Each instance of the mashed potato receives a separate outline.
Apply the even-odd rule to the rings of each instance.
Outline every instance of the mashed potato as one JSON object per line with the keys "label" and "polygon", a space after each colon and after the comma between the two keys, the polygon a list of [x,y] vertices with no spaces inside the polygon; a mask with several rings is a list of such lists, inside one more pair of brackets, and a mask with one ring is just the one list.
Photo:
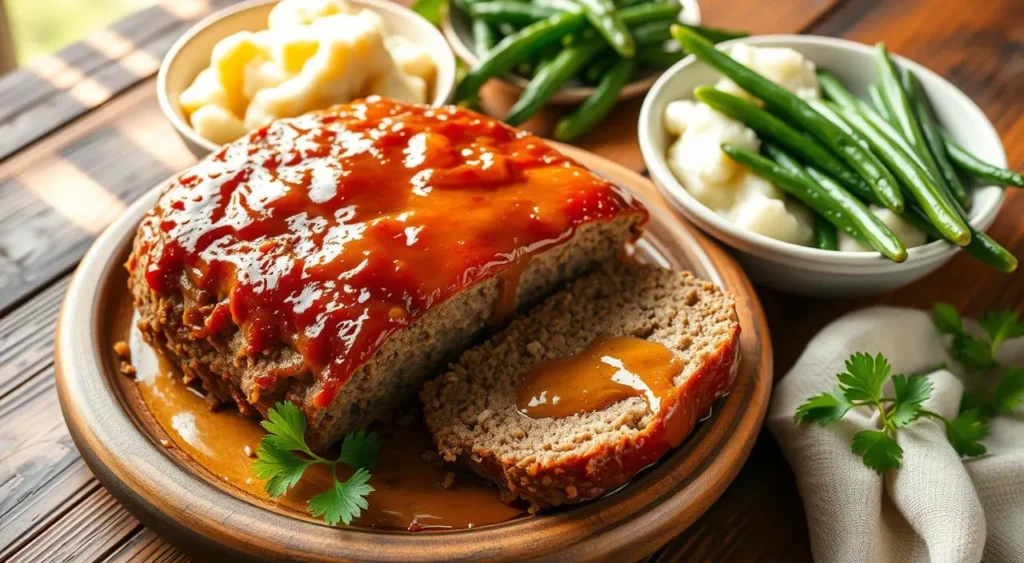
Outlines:
{"label": "mashed potato", "polygon": [[428,87],[434,78],[435,64],[426,51],[400,35],[388,35],[380,16],[369,10],[358,10],[342,0],[281,0],[268,15],[268,30],[253,32],[240,32],[225,38],[216,45],[211,56],[211,63],[179,97],[181,108],[198,134],[215,143],[229,142],[278,118],[289,117],[374,94],[411,102],[424,103],[428,100]]}
{"label": "mashed potato", "polygon": [[[724,142],[753,151],[760,150],[760,141],[753,130],[703,104],[691,101],[676,101],[667,106],[663,122],[668,133],[680,136],[669,148],[668,163],[675,176],[697,200],[743,229],[795,244],[808,245],[813,242],[813,216],[809,210],[768,181],[750,172],[730,159],[720,148]],[[820,97],[813,64],[791,49],[750,47],[742,44],[732,48],[731,56],[807,99]],[[722,78],[715,87],[760,103],[729,80]]]}

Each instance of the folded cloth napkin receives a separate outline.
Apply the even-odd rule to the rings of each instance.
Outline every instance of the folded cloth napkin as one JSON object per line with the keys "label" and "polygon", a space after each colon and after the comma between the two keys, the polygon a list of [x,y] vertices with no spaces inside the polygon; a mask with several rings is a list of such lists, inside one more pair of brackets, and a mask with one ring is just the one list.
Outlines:
{"label": "folded cloth napkin", "polygon": [[[852,409],[841,422],[826,427],[793,423],[794,410],[811,396],[834,389],[846,359],[854,352],[882,353],[892,363],[893,373],[921,373],[943,363],[954,365],[947,357],[943,338],[933,327],[928,314],[917,310],[877,307],[854,312],[828,325],[811,341],[790,372],[777,384],[769,411],[769,424],[796,476],[807,515],[814,558],[820,562],[1024,562],[1024,416],[1002,417],[991,420],[991,436],[984,441],[988,453],[978,458],[961,459],[947,441],[941,421],[922,418],[897,433],[897,441],[904,450],[902,467],[881,477],[863,465],[861,458],[850,451],[851,436],[860,429],[877,428],[867,408]],[[964,387],[954,374],[942,369],[929,375],[935,389],[924,407],[949,418],[956,415]],[[1003,365],[1024,364],[1024,337],[1002,343],[997,358]]]}

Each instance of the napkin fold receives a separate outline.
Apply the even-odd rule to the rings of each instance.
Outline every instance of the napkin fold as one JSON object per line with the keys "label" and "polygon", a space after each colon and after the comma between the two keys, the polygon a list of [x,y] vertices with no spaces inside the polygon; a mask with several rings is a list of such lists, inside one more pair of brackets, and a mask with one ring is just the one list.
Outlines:
{"label": "napkin fold", "polygon": [[[991,422],[991,436],[984,441],[988,452],[979,458],[961,459],[948,442],[941,422],[924,418],[897,432],[897,440],[904,451],[902,467],[881,477],[863,465],[861,458],[850,451],[851,436],[857,431],[876,427],[877,422],[864,407],[850,411],[840,423],[826,427],[792,422],[795,409],[813,395],[834,389],[846,359],[854,352],[882,353],[892,364],[893,373],[923,373],[942,363],[955,365],[947,356],[943,338],[933,327],[928,314],[918,310],[878,307],[850,313],[826,327],[812,340],[789,373],[776,385],[767,420],[794,472],[807,515],[813,554],[817,562],[933,562],[937,563],[986,562],[1024,562],[1024,416],[996,417]],[[935,389],[924,407],[948,417],[955,417],[964,388],[958,376],[942,368],[929,374]],[[1002,343],[997,358],[1005,365],[1024,365],[1024,338]]]}

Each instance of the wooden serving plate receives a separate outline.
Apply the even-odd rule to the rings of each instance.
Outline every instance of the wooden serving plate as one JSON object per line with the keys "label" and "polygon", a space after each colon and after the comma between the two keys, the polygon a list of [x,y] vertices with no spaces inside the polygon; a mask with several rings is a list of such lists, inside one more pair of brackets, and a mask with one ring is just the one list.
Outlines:
{"label": "wooden serving plate", "polygon": [[133,380],[122,375],[111,346],[127,337],[132,313],[124,266],[139,219],[157,201],[159,186],[146,194],[100,236],[83,259],[69,287],[57,329],[55,360],[60,403],[73,439],[90,468],[113,495],[140,520],[185,551],[202,558],[392,561],[457,559],[462,560],[521,560],[557,557],[562,560],[636,560],[645,557],[689,526],[721,495],[745,462],[763,421],[772,383],[772,352],[766,319],[750,282],[734,260],[717,245],[672,215],[650,181],[620,166],[576,148],[559,146],[568,156],[637,194],[651,212],[651,221],[636,250],[642,258],[675,269],[688,269],[735,294],[741,326],[741,366],[730,395],[716,403],[712,415],[678,448],[615,494],[575,507],[465,530],[426,532],[379,531],[354,528],[333,528],[246,493],[216,478],[180,450],[160,445],[165,433],[150,414]]}

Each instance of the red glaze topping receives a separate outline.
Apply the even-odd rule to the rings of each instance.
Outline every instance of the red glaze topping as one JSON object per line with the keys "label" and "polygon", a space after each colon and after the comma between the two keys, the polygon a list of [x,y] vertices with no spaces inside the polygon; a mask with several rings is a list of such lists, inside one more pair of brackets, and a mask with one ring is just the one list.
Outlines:
{"label": "red glaze topping", "polygon": [[[466,287],[500,273],[524,258],[567,240],[581,224],[645,211],[625,193],[568,159],[539,138],[467,110],[452,107],[430,108],[374,98],[274,123],[213,154],[172,181],[140,226],[141,237],[129,268],[144,267],[147,283],[156,292],[206,293],[217,302],[201,326],[193,327],[198,338],[238,324],[252,356],[282,342],[292,344],[323,384],[314,404],[325,407],[357,368],[371,358],[387,337]],[[258,381],[265,388],[274,381]]]}

